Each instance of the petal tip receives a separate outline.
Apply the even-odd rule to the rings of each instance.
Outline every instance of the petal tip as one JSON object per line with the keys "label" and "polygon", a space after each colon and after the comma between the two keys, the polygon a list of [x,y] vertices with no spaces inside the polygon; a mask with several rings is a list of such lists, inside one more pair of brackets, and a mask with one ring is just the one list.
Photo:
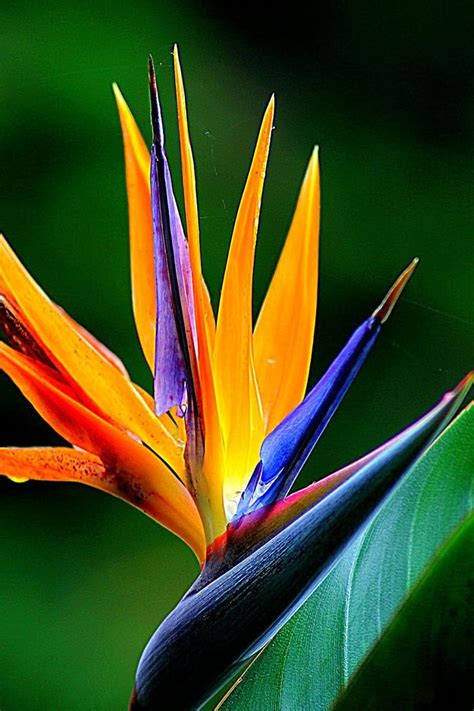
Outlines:
{"label": "petal tip", "polygon": [[126,109],[126,105],[124,97],[117,83],[113,81],[112,85],[112,89],[117,107],[120,112]]}
{"label": "petal tip", "polygon": [[474,384],[474,370],[470,370],[464,377],[453,390],[448,393],[447,395],[452,397],[456,397],[460,396],[465,397]]}
{"label": "petal tip", "polygon": [[173,65],[176,78],[181,86],[182,83],[182,72],[178,46],[175,42],[172,52],[173,60]]}
{"label": "petal tip", "polygon": [[148,68],[148,76],[150,87],[155,88],[156,82],[155,70],[154,66],[154,62],[152,54],[148,54],[147,64]]}
{"label": "petal tip", "polygon": [[112,85],[112,89],[119,114],[119,116],[125,118],[129,110],[124,97],[117,83],[113,81]]}
{"label": "petal tip", "polygon": [[275,110],[275,93],[271,93],[265,112],[264,117],[264,122],[270,118],[273,123],[273,119]]}
{"label": "petal tip", "polygon": [[162,150],[164,147],[164,133],[157,81],[153,58],[151,54],[148,55],[148,72],[151,107],[151,118],[153,134],[153,141],[156,147]]}
{"label": "petal tip", "polygon": [[317,178],[319,175],[319,145],[315,145],[312,150],[309,161],[307,171],[309,175],[313,176],[313,178]]}
{"label": "petal tip", "polygon": [[419,261],[419,257],[415,257],[405,270],[401,273],[387,293],[383,300],[376,310],[372,313],[372,318],[377,319],[381,325],[386,322],[414,271]]}

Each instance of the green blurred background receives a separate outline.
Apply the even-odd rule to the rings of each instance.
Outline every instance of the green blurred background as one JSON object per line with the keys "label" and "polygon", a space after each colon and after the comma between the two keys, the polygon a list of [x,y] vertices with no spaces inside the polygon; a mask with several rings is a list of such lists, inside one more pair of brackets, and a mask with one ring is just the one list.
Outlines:
{"label": "green blurred background", "polygon": [[[181,45],[198,176],[204,261],[213,299],[216,304],[232,223],[263,109],[272,90],[277,94],[277,111],[257,255],[255,298],[258,306],[282,244],[312,144],[321,146],[322,198],[321,268],[317,333],[312,381],[323,371],[353,328],[374,308],[395,276],[417,254],[422,262],[395,314],[301,478],[309,482],[368,450],[415,418],[474,365],[473,154],[474,133],[472,3],[416,2],[398,5],[343,1],[288,6],[282,15],[257,4],[147,1],[33,4],[21,1],[1,5],[2,57],[0,68],[0,226],[28,267],[51,296],[123,358],[135,379],[149,388],[150,378],[138,347],[131,315],[128,262],[127,218],[121,137],[111,90],[112,81],[118,81],[143,130],[148,137],[147,53],[154,53],[168,130],[169,153],[179,198],[179,169],[170,49],[175,40]],[[4,711],[126,709],[137,659],[148,637],[197,574],[197,566],[186,547],[141,514],[108,496],[75,485],[0,483],[0,708]],[[1,377],[2,444],[28,445],[60,442],[5,377]]]}

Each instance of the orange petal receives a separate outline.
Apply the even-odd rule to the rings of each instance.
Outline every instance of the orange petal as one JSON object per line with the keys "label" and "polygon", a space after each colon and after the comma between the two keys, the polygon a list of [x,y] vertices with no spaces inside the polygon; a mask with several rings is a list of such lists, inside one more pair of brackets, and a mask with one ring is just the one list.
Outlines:
{"label": "orange petal", "polygon": [[10,295],[0,293],[0,332],[12,347],[21,352],[50,367],[54,367],[46,354],[30,332],[25,324],[18,307]]}
{"label": "orange petal", "polygon": [[274,115],[274,100],[272,96],[264,116],[251,166],[236,218],[222,289],[217,324],[214,360],[218,409],[224,439],[225,453],[226,499],[233,501],[238,497],[258,460],[258,454],[264,431],[253,361],[252,327],[252,282],[255,247],[262,194]]}
{"label": "orange petal", "polygon": [[153,415],[130,380],[124,376],[110,360],[102,355],[98,350],[50,300],[28,273],[9,246],[4,237],[0,235],[0,282],[7,295],[11,293],[19,308],[28,328],[55,366],[94,411],[98,410],[113,422],[121,424],[122,428],[133,433],[157,452],[178,472],[182,467],[182,460],[173,438],[158,418]]}
{"label": "orange petal", "polygon": [[121,359],[119,358],[102,343],[97,339],[85,328],[76,321],[60,307],[56,305],[56,308],[61,312],[64,317],[83,338],[102,356],[114,366],[125,378],[129,379],[129,375]]}
{"label": "orange petal", "polygon": [[184,87],[177,46],[173,51],[180,145],[187,233],[193,284],[197,339],[198,365],[201,388],[202,407],[205,435],[205,454],[203,468],[204,479],[199,488],[203,497],[208,499],[212,513],[213,531],[209,534],[212,540],[221,533],[225,525],[225,520],[222,502],[222,445],[212,368],[212,356],[215,334],[215,321],[209,296],[202,274],[198,210],[194,163],[189,133]]}
{"label": "orange petal", "polygon": [[[210,342],[206,348],[212,350],[215,334],[215,321],[208,291],[203,280],[201,259],[198,208],[194,162],[189,132],[184,86],[177,45],[173,51],[178,118],[183,184],[186,220],[187,236],[189,247],[194,290],[200,298],[195,309],[199,312],[195,316],[199,318],[201,330],[205,326]],[[202,338],[203,344],[208,339]]]}
{"label": "orange petal", "polygon": [[113,472],[119,478],[122,489],[132,495],[137,492],[149,491],[150,501],[144,500],[140,507],[188,543],[200,560],[204,554],[204,537],[201,520],[191,496],[184,486],[162,461],[149,450],[134,439],[101,418],[73,399],[68,393],[64,392],[61,384],[48,376],[47,369],[26,356],[14,351],[4,344],[0,344],[0,367],[8,374],[39,413],[58,433],[74,445],[99,457],[107,469]]}
{"label": "orange petal", "polygon": [[280,258],[257,321],[254,336],[255,365],[265,419],[267,433],[274,429],[301,401],[306,389],[313,344],[317,298],[320,198],[318,154],[316,148],[311,157],[301,189],[291,226]]}
{"label": "orange petal", "polygon": [[72,482],[83,483],[111,494],[144,511],[154,519],[160,520],[161,497],[155,492],[147,489],[142,482],[112,471],[105,466],[99,457],[84,451],[63,447],[34,447],[30,448],[0,448],[0,475],[4,475],[16,482],[22,482],[30,480],[40,480],[54,482]]}
{"label": "orange petal", "polygon": [[[0,328],[4,333],[9,344],[16,349],[42,362],[52,365],[38,343],[33,338],[26,325],[24,316],[10,293],[6,294],[0,293]],[[71,325],[77,331],[86,339],[93,348],[120,371],[124,377],[129,378],[128,372],[120,359],[60,307],[55,303],[55,307]]]}
{"label": "orange petal", "polygon": [[106,470],[105,466],[98,457],[87,452],[65,447],[42,447],[20,448],[13,447],[11,448],[0,448],[0,473],[15,481],[41,480],[50,481],[79,481],[113,493],[118,494],[118,486],[113,484],[114,475]]}
{"label": "orange petal", "polygon": [[[78,323],[60,307],[56,306],[70,323],[89,343],[94,349],[114,366],[125,377],[129,380],[129,375],[122,361],[111,351],[88,331]],[[171,417],[168,413],[161,416],[155,416],[174,439],[177,447],[184,453],[185,438],[186,436],[183,418]],[[132,384],[153,414],[155,413],[153,397],[145,390],[136,384]],[[121,423],[113,423],[119,426]]]}
{"label": "orange petal", "polygon": [[[186,442],[186,435],[185,422],[183,417],[178,415],[178,408],[174,406],[171,410],[158,418],[163,425],[174,439],[177,447],[184,455],[184,450]],[[135,384],[134,386],[150,410],[150,411],[154,413],[154,399],[150,394],[139,385]],[[184,477],[179,477],[184,481],[188,481],[186,472],[183,472]]]}
{"label": "orange petal", "polygon": [[[41,363],[54,369],[53,377],[64,380],[35,340],[24,322],[24,317],[20,313],[17,305],[9,298],[0,294],[0,330],[5,333],[8,344],[15,349]],[[58,306],[55,306],[69,322],[90,344],[96,351],[118,369],[121,374],[129,380],[128,374],[121,360],[104,345]],[[159,418],[163,425],[174,439],[177,447],[184,453],[185,435],[184,423],[181,418],[172,417],[167,414]],[[133,385],[146,403],[151,411],[154,412],[154,405],[153,398],[139,386]],[[80,400],[80,394],[71,391],[74,398]],[[104,415],[99,410],[97,414]],[[120,423],[113,423],[120,427]]]}
{"label": "orange petal", "polygon": [[150,159],[148,150],[132,115],[117,85],[113,84],[113,89],[118,109],[123,137],[125,160],[128,201],[133,308],[136,326],[142,348],[151,371],[154,373],[156,321],[156,290],[154,266],[153,234],[150,189]]}

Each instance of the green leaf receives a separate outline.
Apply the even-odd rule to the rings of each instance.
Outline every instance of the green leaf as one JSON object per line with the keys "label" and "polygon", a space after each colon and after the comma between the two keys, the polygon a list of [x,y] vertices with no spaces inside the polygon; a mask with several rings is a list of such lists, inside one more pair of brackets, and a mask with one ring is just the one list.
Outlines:
{"label": "green leaf", "polygon": [[221,707],[225,710],[246,711],[250,708],[277,711],[324,711],[330,708],[357,671],[370,650],[381,637],[397,610],[409,596],[429,564],[472,510],[474,463],[474,406],[465,410],[430,448],[393,492],[369,524],[345,552],[335,567],[307,601],[256,660]]}
{"label": "green leaf", "polygon": [[362,708],[367,711],[431,708],[468,709],[473,704],[472,671],[474,667],[474,620],[472,612],[474,608],[474,517],[470,517],[446,545],[412,592],[366,660],[336,703],[336,711],[351,711]]}

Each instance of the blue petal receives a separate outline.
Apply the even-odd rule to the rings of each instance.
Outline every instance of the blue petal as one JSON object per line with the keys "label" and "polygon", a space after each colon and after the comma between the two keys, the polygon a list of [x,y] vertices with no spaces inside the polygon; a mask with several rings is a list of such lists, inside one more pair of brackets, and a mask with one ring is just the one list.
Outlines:
{"label": "blue petal", "polygon": [[401,292],[412,273],[418,260],[414,260],[410,266],[402,273],[372,316],[356,329],[346,345],[323,376],[298,407],[293,410],[264,440],[260,452],[260,460],[239,502],[236,514],[236,518],[284,497],[291,487],[311,452],[343,398],[376,341],[381,329],[381,324],[385,322]]}
{"label": "blue petal", "polygon": [[312,450],[347,391],[378,337],[381,327],[374,318],[370,318],[359,327],[325,374],[296,409],[291,412],[264,440],[260,453],[261,459],[239,503],[237,517],[284,497],[289,490]]}

